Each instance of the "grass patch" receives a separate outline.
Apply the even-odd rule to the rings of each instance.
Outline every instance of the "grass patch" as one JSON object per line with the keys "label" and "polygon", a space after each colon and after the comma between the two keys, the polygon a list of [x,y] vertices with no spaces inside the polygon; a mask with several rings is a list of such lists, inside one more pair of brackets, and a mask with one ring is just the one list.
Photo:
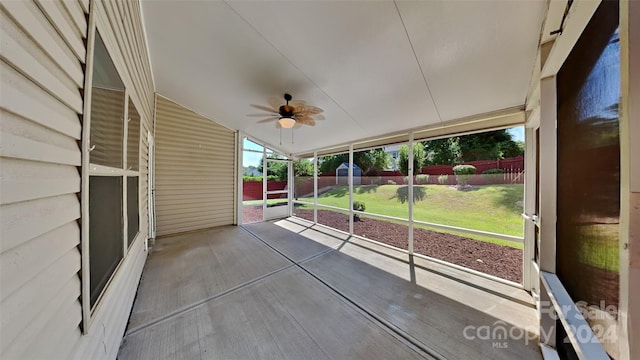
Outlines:
{"label": "grass patch", "polygon": [[[524,224],[521,216],[524,188],[522,184],[512,185],[500,185],[478,186],[466,191],[461,191],[446,185],[414,185],[414,220],[522,237]],[[408,219],[408,187],[399,185],[354,185],[354,201],[365,201],[366,212]],[[348,186],[337,186],[317,198],[320,204],[349,209]],[[449,233],[506,246],[522,248],[522,244],[479,235],[465,234],[424,227],[430,230]],[[313,202],[313,197],[299,199],[302,201]]]}
{"label": "grass patch", "polygon": [[[257,205],[261,205],[263,204],[263,200],[248,200],[242,202],[243,206]],[[268,199],[267,201],[267,205],[270,205],[283,202],[287,202],[287,198],[284,198],[280,199]]]}

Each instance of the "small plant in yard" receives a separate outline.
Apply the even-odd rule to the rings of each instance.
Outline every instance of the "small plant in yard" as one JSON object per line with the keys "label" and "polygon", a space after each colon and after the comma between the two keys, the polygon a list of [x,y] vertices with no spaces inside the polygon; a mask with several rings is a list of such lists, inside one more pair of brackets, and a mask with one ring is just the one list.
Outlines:
{"label": "small plant in yard", "polygon": [[429,180],[429,175],[427,174],[420,174],[416,176],[416,184],[421,185],[428,184]]}
{"label": "small plant in yard", "polygon": [[396,185],[396,182],[392,180],[388,180],[387,183],[387,185]]}
{"label": "small plant in yard", "polygon": [[[366,208],[365,203],[361,201],[354,201],[353,204],[353,210],[355,211],[359,211],[364,212]],[[353,220],[355,221],[359,221],[359,214],[354,213],[353,216]]]}
{"label": "small plant in yard", "polygon": [[448,175],[440,175],[438,178],[438,183],[442,185],[444,185],[448,183]]}
{"label": "small plant in yard", "polygon": [[456,181],[459,186],[467,186],[469,181],[476,171],[475,167],[471,165],[458,165],[453,167],[453,171],[456,176]]}

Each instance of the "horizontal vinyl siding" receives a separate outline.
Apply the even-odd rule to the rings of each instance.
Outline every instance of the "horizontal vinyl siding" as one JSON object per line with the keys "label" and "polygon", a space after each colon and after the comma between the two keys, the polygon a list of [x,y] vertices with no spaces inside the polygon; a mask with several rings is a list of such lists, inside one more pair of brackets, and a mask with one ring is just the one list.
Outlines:
{"label": "horizontal vinyl siding", "polygon": [[87,335],[82,334],[80,225],[81,153],[82,118],[88,24],[89,0],[27,0],[23,1],[3,1],[0,6],[0,123],[0,278],[0,359],[115,359],[125,327],[146,256],[143,239],[147,237],[147,173],[148,149],[146,143],[147,131],[152,128],[154,92],[145,39],[143,35],[139,3],[132,1],[113,3],[94,2],[92,10],[111,55],[141,116],[141,134],[142,138],[140,172],[140,234],[109,285]]}
{"label": "horizontal vinyl siding", "polygon": [[1,56],[0,67],[0,119],[1,162],[0,171],[0,313],[0,359],[68,359],[81,336],[80,272],[80,203],[79,199],[81,154],[79,143],[81,136],[82,89],[84,85],[83,65],[86,55],[85,42],[87,23],[79,2],[74,0],[65,3],[45,1],[6,1],[0,5]]}
{"label": "horizontal vinyl siding", "polygon": [[163,97],[157,96],[156,113],[156,196],[157,230],[158,236],[166,235],[223,225],[232,224],[235,207],[234,201],[235,135],[232,131]]}

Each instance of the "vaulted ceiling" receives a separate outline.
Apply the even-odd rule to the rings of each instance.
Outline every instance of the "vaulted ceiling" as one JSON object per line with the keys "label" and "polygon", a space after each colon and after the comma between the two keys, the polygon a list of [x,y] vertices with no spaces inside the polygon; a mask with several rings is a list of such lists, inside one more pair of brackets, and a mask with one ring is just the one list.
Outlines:
{"label": "vaulted ceiling", "polygon": [[[524,105],[534,66],[546,5],[546,0],[514,1],[296,1],[143,1],[144,20],[157,92],[227,127],[241,131],[287,153],[299,153],[407,129],[417,128],[470,116]],[[295,129],[292,143],[291,130],[280,131],[272,124],[257,124],[259,119],[245,116],[257,112],[250,104],[267,104],[268,97],[282,97],[285,92],[324,109],[325,119],[314,126]]]}

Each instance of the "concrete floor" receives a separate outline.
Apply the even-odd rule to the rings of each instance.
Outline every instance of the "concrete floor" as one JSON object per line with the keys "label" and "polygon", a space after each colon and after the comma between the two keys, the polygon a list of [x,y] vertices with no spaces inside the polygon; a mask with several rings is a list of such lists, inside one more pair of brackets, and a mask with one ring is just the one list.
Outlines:
{"label": "concrete floor", "polygon": [[118,359],[340,359],[351,358],[382,359],[440,358],[453,359],[540,359],[537,340],[537,318],[529,297],[524,291],[481,278],[357,238],[347,239],[347,235],[297,219],[290,219],[235,227],[230,226],[158,240],[147,261],[130,320]]}

